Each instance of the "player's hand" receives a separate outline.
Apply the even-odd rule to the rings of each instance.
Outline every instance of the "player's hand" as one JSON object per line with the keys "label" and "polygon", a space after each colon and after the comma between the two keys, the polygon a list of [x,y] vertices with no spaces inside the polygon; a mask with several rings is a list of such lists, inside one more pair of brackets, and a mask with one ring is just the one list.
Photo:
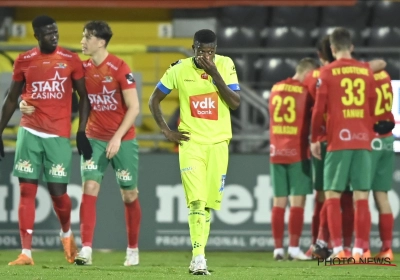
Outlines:
{"label": "player's hand", "polygon": [[121,140],[119,137],[115,137],[115,135],[108,143],[106,149],[106,157],[109,159],[113,158],[118,152],[120,148],[121,144]]}
{"label": "player's hand", "polygon": [[206,57],[204,56],[198,56],[196,60],[199,65],[205,72],[211,76],[212,76],[217,73],[218,73],[218,71],[214,62]]}
{"label": "player's hand", "polygon": [[163,131],[164,136],[170,141],[173,142],[178,143],[176,144],[182,145],[182,141],[189,141],[190,139],[190,134],[189,132],[181,131],[183,132],[169,130],[165,132]]}
{"label": "player's hand", "polygon": [[377,122],[376,122],[373,127],[373,130],[379,134],[381,135],[386,134],[392,131],[396,124],[391,121],[387,120],[382,120]]}
{"label": "player's hand", "polygon": [[93,151],[90,143],[88,138],[87,137],[85,132],[83,131],[78,131],[76,137],[76,142],[79,155],[83,155],[84,160],[88,160],[92,158],[92,155]]}
{"label": "player's hand", "polygon": [[321,156],[321,147],[320,142],[314,142],[316,143],[311,143],[311,152],[314,157],[320,160],[322,159]]}
{"label": "player's hand", "polygon": [[4,146],[3,141],[1,135],[0,136],[0,162],[2,157],[3,158],[5,157]]}
{"label": "player's hand", "polygon": [[33,106],[29,106],[27,102],[24,100],[22,100],[19,104],[19,106],[21,113],[28,115],[30,115],[34,113],[35,111],[35,107]]}

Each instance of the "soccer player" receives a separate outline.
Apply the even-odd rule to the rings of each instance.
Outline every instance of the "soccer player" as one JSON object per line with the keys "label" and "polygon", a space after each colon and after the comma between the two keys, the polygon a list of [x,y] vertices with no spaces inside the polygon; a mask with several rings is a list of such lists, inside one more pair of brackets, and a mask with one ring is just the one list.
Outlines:
{"label": "soccer player", "polygon": [[[376,83],[376,93],[377,101],[374,110],[375,121],[374,130],[376,134],[371,144],[372,150],[371,156],[372,158],[372,169],[371,167],[372,181],[371,190],[373,191],[374,197],[379,213],[379,231],[382,244],[381,251],[375,256],[378,258],[390,258],[392,262],[394,258],[392,251],[392,240],[394,219],[388,197],[388,191],[391,190],[393,169],[394,169],[394,152],[393,148],[394,138],[391,131],[394,127],[394,117],[392,113],[393,94],[390,77],[386,71],[381,71],[373,75]],[[369,235],[364,248],[364,257],[370,257],[369,244]],[[371,226],[370,222],[367,227]]]}
{"label": "soccer player", "polygon": [[[22,91],[22,100],[36,108],[35,112],[31,115],[23,115],[18,134],[13,175],[19,177],[20,191],[20,200],[18,213],[22,252],[15,261],[10,262],[9,265],[34,265],[31,250],[32,238],[35,215],[35,197],[37,192],[39,175],[43,164],[44,170],[44,179],[47,183],[55,211],[61,224],[60,236],[68,262],[73,263],[77,250],[70,226],[71,201],[66,191],[70,176],[72,152],[69,140],[71,128],[71,106],[73,87],[77,90],[80,97],[80,123],[77,138],[78,151],[83,154],[85,158],[90,158],[92,153],[91,147],[84,131],[90,109],[90,106],[85,87],[83,68],[78,56],[73,53],[58,46],[59,35],[56,23],[53,19],[47,16],[38,16],[32,22],[33,30],[39,46],[19,55],[15,62],[11,86],[3,107],[0,125],[1,135],[18,104],[18,97]],[[2,140],[1,142],[1,152],[4,156]]]}
{"label": "soccer player", "polygon": [[340,211],[340,198],[349,180],[354,191],[355,209],[355,244],[352,254],[356,260],[363,255],[363,242],[369,234],[370,230],[363,227],[371,218],[368,203],[368,194],[371,179],[370,175],[371,161],[370,154],[371,144],[372,117],[375,95],[374,83],[372,70],[365,64],[351,58],[353,47],[349,31],[343,28],[336,28],[330,36],[332,52],[336,60],[328,65],[321,69],[316,98],[312,116],[312,138],[311,151],[315,157],[321,159],[321,147],[318,137],[321,133],[321,128],[324,123],[324,114],[327,114],[326,126],[327,142],[328,143],[324,169],[324,186],[329,232],[333,246],[333,252],[332,257],[346,257],[343,247],[342,238],[342,215],[337,215]]}
{"label": "soccer player", "polygon": [[270,168],[272,184],[274,191],[273,207],[271,216],[272,224],[272,230],[275,242],[274,259],[279,260],[284,259],[283,239],[284,235],[284,217],[289,195],[290,197],[289,238],[288,259],[306,260],[310,259],[299,249],[299,240],[303,229],[304,207],[307,195],[312,193],[311,168],[309,149],[309,132],[312,100],[303,82],[308,73],[317,68],[317,63],[313,59],[303,58],[297,66],[295,75],[291,78],[276,83],[272,88],[269,100],[269,109],[271,113],[270,124]]}
{"label": "soccer player", "polygon": [[92,244],[96,219],[96,202],[102,180],[107,167],[111,163],[116,175],[117,182],[121,190],[122,199],[124,203],[128,242],[126,253],[125,266],[139,265],[138,243],[141,215],[141,210],[138,198],[137,182],[138,178],[138,145],[135,135],[134,123],[139,111],[139,104],[135,80],[128,65],[121,59],[107,52],[107,46],[113,34],[108,24],[102,21],[91,21],[84,26],[83,38],[81,42],[83,53],[92,57],[83,63],[85,71],[86,85],[92,109],[89,118],[86,131],[93,149],[93,156],[89,161],[82,158],[81,169],[83,184],[83,193],[80,211],[81,234],[83,247],[75,259],[76,265],[92,265]]}
{"label": "soccer player", "polygon": [[[321,144],[321,160],[320,160],[312,156],[313,170],[313,182],[316,193],[313,218],[312,221],[312,247],[307,251],[306,255],[310,255],[317,246],[326,251],[324,255],[328,256],[328,252],[327,248],[322,248],[329,240],[329,234],[327,226],[326,208],[322,206],[324,201],[323,180],[324,161],[326,153],[326,135],[321,135],[319,141]],[[341,200],[343,235],[343,240],[344,250],[347,256],[351,257],[351,247],[353,234],[354,222],[353,194],[348,184],[346,190],[342,193]],[[317,46],[318,50],[317,52],[322,66],[327,65],[335,60],[330,47],[329,34],[320,40]],[[316,69],[307,76],[304,81],[315,103],[316,87],[319,76],[320,69]],[[367,62],[373,71],[380,71],[385,68],[387,62],[377,59]],[[320,245],[317,244],[317,239],[320,239]]]}
{"label": "soccer player", "polygon": [[[205,29],[195,32],[193,45],[194,57],[183,59],[172,64],[158,83],[149,101],[149,106],[155,120],[167,139],[180,144],[179,151],[180,172],[189,209],[189,225],[193,256],[189,269],[194,275],[209,275],[205,258],[205,249],[210,229],[210,209],[219,210],[221,205],[226,177],[228,162],[228,145],[232,135],[230,115],[230,109],[234,110],[238,108],[240,103],[239,86],[235,68],[233,61],[228,57],[216,55],[217,38],[214,32],[210,30]],[[170,130],[163,117],[160,107],[160,103],[173,89],[177,89],[179,93],[180,111],[180,122],[178,132]]]}

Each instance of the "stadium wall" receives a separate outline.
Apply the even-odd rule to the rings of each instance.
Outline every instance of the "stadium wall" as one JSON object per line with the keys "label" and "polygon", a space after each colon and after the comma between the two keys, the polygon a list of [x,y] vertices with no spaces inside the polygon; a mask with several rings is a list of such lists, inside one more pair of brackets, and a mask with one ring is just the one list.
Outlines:
{"label": "stadium wall", "polygon": [[[211,233],[207,250],[242,251],[269,251],[273,249],[273,243],[270,219],[273,195],[270,183],[268,155],[243,155],[233,154],[230,158],[230,162],[224,194],[224,199],[221,211],[213,213]],[[180,182],[178,154],[149,154],[140,154],[139,188],[142,211],[142,222],[140,240],[140,250],[191,250],[187,220],[187,211],[183,189]],[[103,249],[124,250],[126,246],[126,233],[124,221],[124,209],[114,175],[110,166],[105,175],[97,206],[97,222],[94,240],[94,248]],[[14,153],[7,153],[3,161],[0,176],[0,249],[21,248],[18,228],[18,214],[19,192],[18,179],[12,176]],[[53,210],[51,200],[43,182],[41,181],[37,197],[37,205],[33,244],[34,249],[60,249],[61,245],[58,237],[59,223]],[[79,206],[82,192],[79,165],[79,155],[73,154],[72,176],[68,191],[73,202],[72,219],[72,228],[80,246],[79,221]],[[393,175],[393,189],[389,196],[394,213],[395,221],[393,248],[396,252],[400,252],[400,217],[400,155],[396,155],[396,163]],[[313,196],[309,195],[305,212],[305,224],[300,246],[307,248],[310,244],[310,229],[313,207]],[[371,197],[370,206],[372,217],[371,249],[376,252],[380,247],[378,227],[378,213]],[[289,212],[285,214],[287,222]]]}

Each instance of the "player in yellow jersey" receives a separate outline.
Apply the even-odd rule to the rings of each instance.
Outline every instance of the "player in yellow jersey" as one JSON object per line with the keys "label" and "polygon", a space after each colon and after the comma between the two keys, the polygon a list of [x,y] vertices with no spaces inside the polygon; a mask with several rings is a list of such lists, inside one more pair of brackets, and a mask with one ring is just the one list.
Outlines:
{"label": "player in yellow jersey", "polygon": [[[189,225],[193,251],[193,257],[188,271],[195,275],[209,275],[205,258],[205,249],[210,229],[210,209],[219,210],[221,205],[228,164],[228,145],[232,135],[230,109],[237,109],[240,103],[239,86],[235,68],[233,61],[228,57],[216,55],[217,40],[214,31],[204,29],[195,32],[193,45],[194,57],[183,59],[172,64],[158,83],[149,101],[149,106],[155,120],[167,139],[179,144],[179,156],[181,177],[189,210]],[[164,119],[160,107],[160,103],[173,89],[177,89],[179,93],[180,113],[181,120],[177,131],[171,131]]]}

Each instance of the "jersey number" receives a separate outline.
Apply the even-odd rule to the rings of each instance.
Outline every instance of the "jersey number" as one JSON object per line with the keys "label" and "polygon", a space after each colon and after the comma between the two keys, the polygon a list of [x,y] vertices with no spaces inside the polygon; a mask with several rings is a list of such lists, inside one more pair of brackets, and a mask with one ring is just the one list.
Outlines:
{"label": "jersey number", "polygon": [[[287,123],[292,123],[295,121],[296,117],[295,102],[295,98],[291,96],[287,96],[283,98],[277,95],[273,97],[272,102],[272,103],[275,107],[273,115],[274,122],[278,123],[281,122],[285,121]],[[280,114],[279,114],[282,104],[287,106],[287,112],[282,115],[284,116],[280,116]]]}
{"label": "jersey number", "polygon": [[365,100],[365,91],[366,85],[364,80],[360,78],[355,78],[357,79],[353,80],[349,78],[343,78],[341,81],[341,87],[345,89],[346,96],[342,96],[342,103],[346,106],[350,106],[354,104],[356,106],[361,106],[364,104]]}
{"label": "jersey number", "polygon": [[[383,114],[386,112],[390,112],[392,107],[393,100],[393,96],[391,92],[389,91],[390,87],[389,83],[386,83],[381,86],[381,88],[376,88],[377,98],[377,102],[375,108],[375,116],[378,116]],[[382,109],[382,105],[383,101],[385,103],[383,107]]]}

